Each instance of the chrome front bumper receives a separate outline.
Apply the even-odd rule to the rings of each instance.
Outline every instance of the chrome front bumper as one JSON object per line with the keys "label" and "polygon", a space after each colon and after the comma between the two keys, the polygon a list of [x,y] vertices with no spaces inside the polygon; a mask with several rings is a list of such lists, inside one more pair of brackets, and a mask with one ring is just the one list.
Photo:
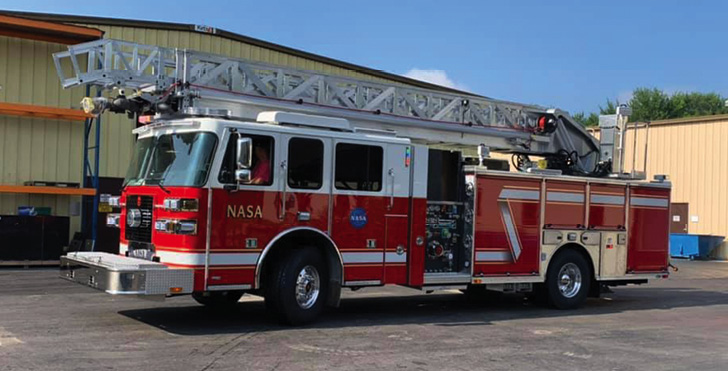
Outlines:
{"label": "chrome front bumper", "polygon": [[101,252],[73,252],[61,257],[61,268],[60,277],[87,286],[115,295],[163,295],[188,294],[193,291],[194,275],[193,269],[172,269],[160,263]]}

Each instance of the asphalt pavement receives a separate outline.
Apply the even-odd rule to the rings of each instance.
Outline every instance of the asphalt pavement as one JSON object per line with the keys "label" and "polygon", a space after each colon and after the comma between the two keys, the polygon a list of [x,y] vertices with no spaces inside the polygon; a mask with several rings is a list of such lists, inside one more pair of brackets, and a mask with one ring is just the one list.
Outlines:
{"label": "asphalt pavement", "polygon": [[341,308],[327,311],[316,324],[293,328],[280,325],[267,313],[260,298],[246,296],[230,311],[213,311],[199,305],[188,296],[153,302],[133,297],[114,297],[59,279],[55,269],[0,269],[0,370],[412,370],[728,370],[728,263],[677,261],[679,271],[666,280],[653,281],[647,285],[614,288],[614,293],[588,301],[584,308],[563,312],[532,304],[519,295],[506,295],[495,301],[470,301],[457,291],[426,293],[402,287],[385,287],[344,293]]}

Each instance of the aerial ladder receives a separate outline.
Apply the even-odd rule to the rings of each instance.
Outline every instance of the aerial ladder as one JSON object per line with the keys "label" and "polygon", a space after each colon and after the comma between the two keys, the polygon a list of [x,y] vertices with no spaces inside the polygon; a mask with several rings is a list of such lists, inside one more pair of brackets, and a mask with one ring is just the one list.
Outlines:
{"label": "aerial ladder", "polygon": [[477,147],[488,151],[512,153],[517,167],[522,171],[537,169],[527,156],[539,156],[546,160],[541,167],[558,173],[587,176],[612,176],[612,150],[602,153],[599,142],[563,110],[498,100],[471,94],[410,87],[393,83],[351,78],[222,56],[185,49],[169,48],[109,39],[103,39],[72,46],[52,56],[64,89],[84,85],[117,92],[115,97],[86,98],[82,103],[87,112],[99,114],[106,110],[136,117],[153,114],[158,120],[202,116],[254,121],[258,114],[265,111],[277,110],[345,118],[361,129],[391,132],[419,143],[456,147]]}

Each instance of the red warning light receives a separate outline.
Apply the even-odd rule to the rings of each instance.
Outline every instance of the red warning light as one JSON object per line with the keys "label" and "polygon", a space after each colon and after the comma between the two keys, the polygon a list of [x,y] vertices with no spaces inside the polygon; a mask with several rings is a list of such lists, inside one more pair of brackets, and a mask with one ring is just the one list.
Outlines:
{"label": "red warning light", "polygon": [[153,116],[151,115],[145,115],[143,116],[139,116],[137,122],[138,120],[138,124],[142,124],[143,125],[148,124],[152,122]]}

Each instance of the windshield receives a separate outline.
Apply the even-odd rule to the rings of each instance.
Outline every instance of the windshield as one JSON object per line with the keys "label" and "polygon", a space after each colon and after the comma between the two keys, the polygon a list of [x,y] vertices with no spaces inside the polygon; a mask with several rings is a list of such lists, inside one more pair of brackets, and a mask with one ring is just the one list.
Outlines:
{"label": "windshield", "polygon": [[137,141],[132,159],[124,184],[133,186],[144,185],[187,186],[202,186],[206,181],[211,165],[217,139],[214,133],[196,132],[167,134],[156,137],[143,138]]}

